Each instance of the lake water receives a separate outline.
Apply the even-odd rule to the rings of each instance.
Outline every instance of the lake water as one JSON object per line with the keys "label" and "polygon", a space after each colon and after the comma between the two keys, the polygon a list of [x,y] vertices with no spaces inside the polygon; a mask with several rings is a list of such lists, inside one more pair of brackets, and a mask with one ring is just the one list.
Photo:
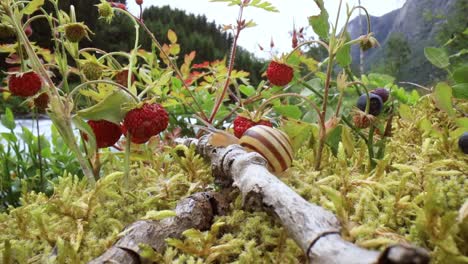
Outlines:
{"label": "lake water", "polygon": [[[31,119],[17,119],[15,120],[16,126],[14,132],[18,134],[22,133],[22,127],[26,127],[36,135],[36,121]],[[40,134],[45,135],[46,138],[50,139],[51,137],[51,131],[52,121],[49,119],[40,119],[39,122],[39,126]],[[1,133],[5,132],[9,134],[10,130],[6,128],[0,123],[0,133]]]}

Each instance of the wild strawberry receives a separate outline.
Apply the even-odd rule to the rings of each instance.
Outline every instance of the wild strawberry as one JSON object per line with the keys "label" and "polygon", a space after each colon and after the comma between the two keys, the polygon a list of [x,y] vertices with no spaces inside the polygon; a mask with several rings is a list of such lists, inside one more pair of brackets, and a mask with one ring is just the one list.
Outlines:
{"label": "wild strawberry", "polygon": [[89,29],[85,24],[81,22],[82,23],[71,23],[67,24],[64,26],[65,36],[70,42],[76,43],[82,40],[84,37],[89,38],[88,33]]}
{"label": "wild strawberry", "polygon": [[370,93],[375,94],[381,97],[381,98],[384,104],[388,99],[389,95],[389,91],[387,89],[383,88],[377,88],[377,89],[370,91]]}
{"label": "wild strawberry", "polygon": [[283,86],[286,85],[292,80],[293,76],[293,68],[286,64],[279,62],[272,60],[274,61],[271,61],[267,69],[267,77],[271,84],[279,86]]}
{"label": "wild strawberry", "polygon": [[91,61],[87,61],[89,62],[85,62],[82,66],[82,71],[85,76],[88,80],[95,80],[99,79],[102,75],[103,74],[103,70],[99,64],[95,62]]}
{"label": "wild strawberry", "polygon": [[[95,121],[91,120],[87,122],[92,129],[94,133],[96,139],[96,143],[98,148],[104,148],[113,146],[120,138],[122,134],[121,127],[114,123],[104,120],[99,120]],[[85,140],[87,140],[87,136],[85,133],[84,136]]]}
{"label": "wild strawberry", "polygon": [[138,5],[142,5],[143,4],[143,0],[135,0],[136,4]]}
{"label": "wild strawberry", "polygon": [[167,111],[159,104],[153,103],[151,104],[145,103],[142,107],[133,109],[127,113],[124,119],[123,123],[125,128],[125,132],[129,132],[132,138],[132,142],[139,141],[137,142],[145,141],[141,143],[146,142],[149,138],[160,133],[166,129],[169,123],[169,119]]}
{"label": "wild strawberry", "polygon": [[253,126],[259,125],[263,125],[267,126],[272,127],[272,125],[270,121],[266,120],[259,120],[258,122],[254,122],[254,121],[246,117],[240,115],[235,118],[233,123],[234,127],[234,135],[238,138],[242,137],[242,136],[246,130]]}
{"label": "wild strawberry", "polygon": [[22,73],[18,74],[10,75],[9,80],[9,89],[12,94],[17,96],[26,97],[32,96],[36,94],[41,88],[42,84],[41,79],[37,73],[31,71],[30,72]]}

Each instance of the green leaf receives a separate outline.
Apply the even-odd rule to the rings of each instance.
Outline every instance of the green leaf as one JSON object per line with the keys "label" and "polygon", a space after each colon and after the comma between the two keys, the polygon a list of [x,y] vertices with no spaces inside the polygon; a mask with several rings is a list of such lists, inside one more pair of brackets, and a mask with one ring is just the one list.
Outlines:
{"label": "green leaf", "polygon": [[468,83],[468,65],[463,65],[463,66],[456,68],[454,72],[453,73],[453,78],[455,81],[455,82],[459,84],[464,83]]}
{"label": "green leaf", "polygon": [[7,108],[4,115],[2,116],[1,121],[2,125],[4,126],[10,130],[14,130],[16,126],[13,113],[10,108]]}
{"label": "green leaf", "polygon": [[468,99],[468,83],[462,83],[455,85],[452,87],[453,95],[455,98],[460,99]]}
{"label": "green leaf", "polygon": [[90,157],[96,153],[96,149],[97,145],[95,135],[92,129],[88,124],[88,123],[78,116],[75,115],[72,119],[74,126],[86,134],[88,139],[87,141],[88,143],[89,150],[88,154]]}
{"label": "green leaf", "polygon": [[240,85],[239,88],[239,90],[240,92],[248,97],[249,97],[255,94],[256,91],[254,87],[249,85],[249,86],[244,85]]}
{"label": "green leaf", "polygon": [[133,98],[127,93],[120,89],[113,92],[103,100],[97,104],[89,108],[78,111],[78,115],[85,119],[96,120],[106,120],[118,124],[122,121],[128,111],[124,106],[129,104],[134,103]]}
{"label": "green leaf", "polygon": [[286,117],[289,117],[295,119],[300,119],[301,115],[302,117],[302,112],[298,106],[292,105],[279,105],[273,107],[276,112]]}
{"label": "green leaf", "polygon": [[353,136],[350,130],[350,128],[346,127],[343,126],[342,129],[341,136],[341,140],[344,148],[346,152],[348,157],[350,157],[353,155],[354,151],[354,143]]}
{"label": "green leaf", "polygon": [[427,59],[435,66],[439,68],[446,68],[450,65],[449,58],[445,50],[441,48],[429,47],[424,48],[424,53]]}
{"label": "green leaf", "polygon": [[399,113],[402,118],[408,121],[410,121],[414,120],[414,116],[411,109],[408,105],[404,104],[401,104],[399,108]]}
{"label": "green leaf", "polygon": [[271,3],[264,1],[266,2],[263,2],[259,0],[253,0],[247,5],[249,6],[256,7],[262,9],[266,11],[273,12],[279,12]]}
{"label": "green leaf", "polygon": [[169,40],[171,43],[172,44],[178,43],[177,42],[177,36],[175,32],[171,29],[169,29],[167,33],[167,36]]}
{"label": "green leaf", "polygon": [[317,5],[320,9],[320,14],[315,16],[310,16],[309,19],[309,23],[312,27],[315,33],[322,39],[327,40],[328,38],[329,30],[329,26],[330,28],[328,21],[329,16],[324,6],[323,0],[314,0]]}
{"label": "green leaf", "polygon": [[438,83],[436,87],[435,86],[434,97],[436,102],[436,106],[447,113],[451,116],[455,114],[452,104],[452,88],[446,83]]}
{"label": "green leaf", "polygon": [[287,134],[291,141],[294,151],[298,150],[305,145],[307,145],[313,135],[313,130],[314,128],[312,124],[303,122],[298,120],[283,118],[282,123],[281,129]]}
{"label": "green leaf", "polygon": [[338,63],[341,67],[345,67],[351,64],[352,62],[351,50],[351,46],[348,44],[346,45],[345,45],[339,49],[336,55],[336,58]]}
{"label": "green leaf", "polygon": [[165,218],[176,216],[176,215],[175,211],[167,210],[155,211],[157,210],[151,210],[150,212],[149,210],[146,214],[142,219],[149,220],[161,220]]}
{"label": "green leaf", "polygon": [[326,139],[326,143],[331,149],[334,155],[337,155],[338,150],[338,146],[341,140],[342,128],[341,124],[340,126],[338,126],[334,129],[328,134]]}
{"label": "green leaf", "polygon": [[44,5],[44,0],[32,0],[22,11],[22,13],[26,15],[30,15],[34,13],[36,11],[43,5]]}
{"label": "green leaf", "polygon": [[456,123],[459,127],[464,129],[468,129],[468,117],[461,117],[463,118],[459,118],[455,120]]}

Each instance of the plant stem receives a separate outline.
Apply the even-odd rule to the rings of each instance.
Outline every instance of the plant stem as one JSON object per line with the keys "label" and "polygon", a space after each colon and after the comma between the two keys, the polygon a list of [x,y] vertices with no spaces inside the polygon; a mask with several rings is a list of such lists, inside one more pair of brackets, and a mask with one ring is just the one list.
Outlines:
{"label": "plant stem", "polygon": [[38,143],[38,159],[39,163],[40,179],[40,185],[42,189],[44,181],[44,176],[42,162],[42,148],[40,134],[39,122],[37,110],[37,107],[35,107],[33,111],[34,121],[35,119],[36,125],[36,130]]}
{"label": "plant stem", "polygon": [[125,151],[124,170],[124,184],[127,188],[129,184],[130,163],[130,159],[131,141],[131,136],[130,132],[127,132],[126,143]]}
{"label": "plant stem", "polygon": [[374,160],[373,140],[374,130],[375,132],[375,126],[371,124],[371,125],[369,129],[369,135],[367,143],[369,158],[369,171],[373,169],[375,167],[376,163]]}
{"label": "plant stem", "polygon": [[237,49],[237,43],[240,33],[243,28],[241,24],[244,5],[240,5],[239,13],[237,21],[237,25],[236,32],[234,35],[234,40],[232,46],[229,63],[228,68],[227,76],[221,94],[217,99],[214,107],[208,120],[209,123],[212,123],[223,101],[225,95],[229,87],[231,75],[233,70],[234,62]]}

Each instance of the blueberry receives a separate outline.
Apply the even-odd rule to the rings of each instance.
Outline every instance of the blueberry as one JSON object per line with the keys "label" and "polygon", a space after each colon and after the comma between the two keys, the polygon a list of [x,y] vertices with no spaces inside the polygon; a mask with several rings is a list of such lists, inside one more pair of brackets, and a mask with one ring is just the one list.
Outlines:
{"label": "blueberry", "polygon": [[[369,114],[375,116],[379,115],[382,110],[383,106],[383,102],[381,97],[375,94],[369,92],[370,102]],[[366,94],[362,94],[359,98],[357,102],[357,106],[361,111],[365,111],[367,100],[367,96]]]}
{"label": "blueberry", "polygon": [[460,149],[463,153],[468,154],[468,132],[464,132],[460,137],[458,141],[458,144]]}
{"label": "blueberry", "polygon": [[380,96],[384,104],[388,99],[389,95],[389,91],[387,89],[383,88],[378,88],[369,92],[373,93],[371,94],[375,94],[379,96]]}

